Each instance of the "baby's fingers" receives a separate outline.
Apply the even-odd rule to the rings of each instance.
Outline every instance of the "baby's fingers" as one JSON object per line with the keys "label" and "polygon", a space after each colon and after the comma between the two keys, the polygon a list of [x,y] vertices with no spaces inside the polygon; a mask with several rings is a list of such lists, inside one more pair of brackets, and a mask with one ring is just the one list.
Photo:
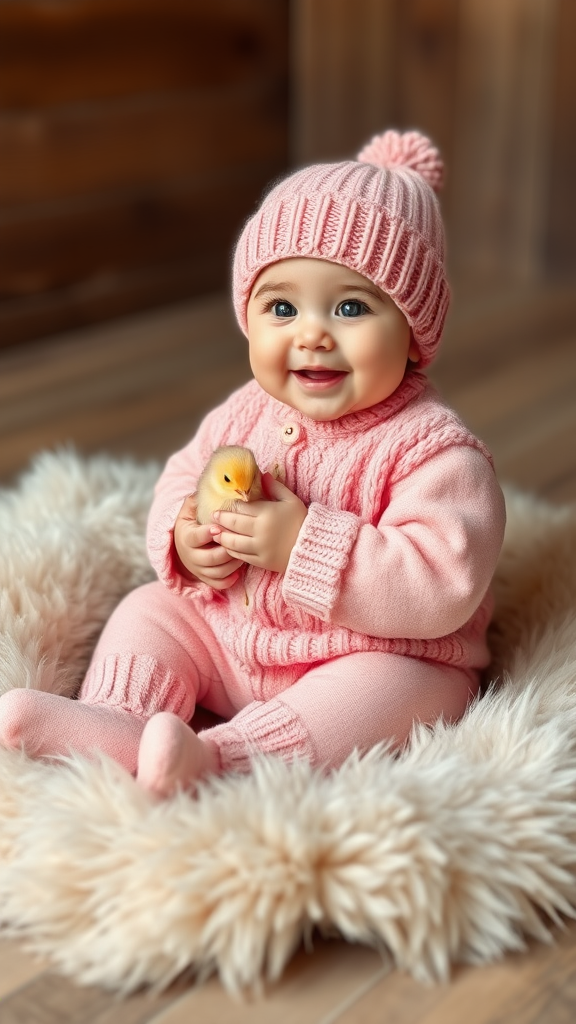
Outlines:
{"label": "baby's fingers", "polygon": [[213,543],[214,539],[210,531],[210,525],[202,525],[199,524],[187,526],[186,534],[187,544],[193,548],[202,548]]}
{"label": "baby's fingers", "polygon": [[237,578],[239,571],[239,565],[244,564],[230,559],[226,564],[211,567],[207,567],[201,570],[203,577],[210,581],[224,580],[234,574]]}
{"label": "baby's fingers", "polygon": [[232,556],[220,545],[213,544],[213,545],[206,546],[194,549],[193,556],[193,560],[196,565],[203,568],[211,568],[235,562],[235,567],[239,567],[242,564],[240,560]]}
{"label": "baby's fingers", "polygon": [[185,519],[189,521],[196,522],[197,508],[196,491],[185,498],[178,514],[178,518]]}
{"label": "baby's fingers", "polygon": [[206,584],[217,590],[225,590],[234,585],[240,575],[240,571],[235,562],[231,559],[223,565],[205,568],[197,570],[197,578]]}

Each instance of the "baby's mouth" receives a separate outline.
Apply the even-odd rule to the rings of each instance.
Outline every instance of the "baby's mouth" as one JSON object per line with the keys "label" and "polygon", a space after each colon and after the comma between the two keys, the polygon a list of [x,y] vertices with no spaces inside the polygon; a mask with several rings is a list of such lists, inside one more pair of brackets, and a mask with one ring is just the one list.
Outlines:
{"label": "baby's mouth", "polygon": [[335,380],[344,376],[346,371],[341,371],[329,369],[302,369],[293,371],[298,377],[303,377],[304,379],[322,381]]}

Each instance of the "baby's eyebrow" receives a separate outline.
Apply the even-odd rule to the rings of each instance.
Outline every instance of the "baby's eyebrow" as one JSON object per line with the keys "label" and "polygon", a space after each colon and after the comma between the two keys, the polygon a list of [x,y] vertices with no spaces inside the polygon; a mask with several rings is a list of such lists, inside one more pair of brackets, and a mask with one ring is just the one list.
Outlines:
{"label": "baby's eyebrow", "polygon": [[372,288],[368,286],[357,285],[352,283],[352,284],[343,286],[342,291],[346,293],[363,293],[381,299],[386,295],[377,287]]}
{"label": "baby's eyebrow", "polygon": [[294,288],[293,283],[284,281],[276,282],[271,281],[263,284],[254,294],[253,298],[255,299],[264,294],[271,293],[276,293],[289,290]]}

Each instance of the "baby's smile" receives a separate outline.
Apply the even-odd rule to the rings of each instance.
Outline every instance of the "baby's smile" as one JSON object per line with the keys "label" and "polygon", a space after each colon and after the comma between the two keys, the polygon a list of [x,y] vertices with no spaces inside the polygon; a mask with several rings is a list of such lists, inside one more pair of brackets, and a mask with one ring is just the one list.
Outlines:
{"label": "baby's smile", "polygon": [[294,376],[303,387],[309,389],[320,390],[330,388],[336,386],[346,375],[347,371],[343,371],[327,368],[320,368],[308,369],[305,368],[291,371]]}

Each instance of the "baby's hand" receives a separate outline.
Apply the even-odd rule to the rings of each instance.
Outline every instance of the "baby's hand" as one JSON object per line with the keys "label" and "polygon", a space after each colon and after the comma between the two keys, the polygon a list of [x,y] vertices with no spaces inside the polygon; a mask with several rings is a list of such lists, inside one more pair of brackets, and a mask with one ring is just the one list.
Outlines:
{"label": "baby's hand", "polygon": [[238,512],[219,511],[212,514],[217,524],[209,527],[213,537],[230,556],[261,568],[282,573],[286,570],[291,553],[307,513],[307,508],[300,498],[268,473],[263,478],[267,496],[272,499],[245,503]]}
{"label": "baby's hand", "polygon": [[181,573],[184,577],[197,579],[217,590],[225,590],[232,586],[238,578],[242,561],[230,555],[221,545],[214,543],[210,525],[197,524],[195,495],[189,495],[185,500],[178,515],[174,529],[174,543]]}

